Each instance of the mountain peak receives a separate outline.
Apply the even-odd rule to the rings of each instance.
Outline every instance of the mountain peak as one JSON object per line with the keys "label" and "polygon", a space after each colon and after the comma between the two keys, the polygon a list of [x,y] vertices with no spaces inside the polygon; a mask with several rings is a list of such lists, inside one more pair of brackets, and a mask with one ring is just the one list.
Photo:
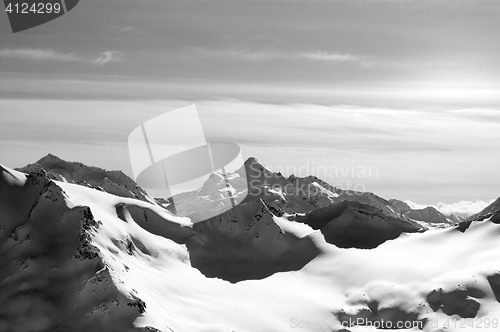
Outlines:
{"label": "mountain peak", "polygon": [[252,174],[255,175],[259,175],[259,177],[265,174],[273,174],[273,173],[270,169],[265,166],[254,157],[249,157],[239,169],[234,172],[237,173],[241,175],[243,171],[246,173],[247,177]]}
{"label": "mountain peak", "polygon": [[47,155],[41,158],[37,161],[36,162],[37,164],[41,164],[45,163],[49,161],[53,161],[64,162],[64,160],[55,155],[48,153]]}
{"label": "mountain peak", "polygon": [[255,165],[259,165],[263,167],[264,167],[264,165],[258,161],[258,159],[254,157],[249,157],[244,163],[245,166]]}

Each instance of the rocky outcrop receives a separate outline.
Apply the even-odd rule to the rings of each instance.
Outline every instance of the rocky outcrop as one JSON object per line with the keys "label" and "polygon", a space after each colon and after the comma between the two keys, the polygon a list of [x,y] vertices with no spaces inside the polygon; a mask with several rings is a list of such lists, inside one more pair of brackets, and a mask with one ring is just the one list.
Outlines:
{"label": "rocky outcrop", "polygon": [[488,282],[494,294],[497,301],[498,302],[500,303],[500,272],[495,274],[494,274],[487,277]]}
{"label": "rocky outcrop", "polygon": [[458,289],[451,291],[445,291],[441,289],[434,290],[428,294],[426,298],[429,305],[434,311],[442,310],[447,316],[457,315],[463,318],[475,318],[480,308],[480,303],[473,298],[483,298],[485,295],[483,291],[475,288],[471,288],[469,289]]}

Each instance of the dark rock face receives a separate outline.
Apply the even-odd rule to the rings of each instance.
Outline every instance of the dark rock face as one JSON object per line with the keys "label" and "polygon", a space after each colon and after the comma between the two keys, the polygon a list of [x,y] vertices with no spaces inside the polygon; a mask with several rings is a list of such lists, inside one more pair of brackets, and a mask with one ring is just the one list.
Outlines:
{"label": "dark rock face", "polygon": [[497,212],[492,216],[490,220],[492,220],[490,221],[496,224],[500,224],[500,211]]}
{"label": "dark rock face", "polygon": [[320,250],[309,237],[299,238],[293,234],[282,231],[274,221],[273,216],[263,202],[259,201],[241,204],[232,209],[212,218],[194,224],[193,229],[195,233],[186,243],[189,251],[192,266],[198,269],[208,277],[216,277],[235,283],[243,280],[258,279],[263,279],[275,273],[294,270],[299,270],[319,254]]}
{"label": "dark rock face", "polygon": [[97,258],[98,254],[98,249],[94,247],[91,243],[91,237],[90,232],[100,226],[101,222],[95,220],[89,207],[83,209],[83,216],[81,222],[81,227],[79,237],[80,242],[78,247],[73,257],[79,259],[92,259]]}
{"label": "dark rock face", "polygon": [[418,232],[422,229],[401,219],[388,217],[381,211],[370,205],[363,204],[358,202],[344,201],[345,202],[334,204],[317,209],[303,216],[298,215],[288,218],[308,225],[315,229],[320,229],[327,242],[342,248],[354,248],[367,249],[374,248],[388,240],[394,239],[398,237],[404,232]]}
{"label": "dark rock face", "polygon": [[498,273],[487,277],[487,279],[494,294],[497,301],[498,302],[500,303],[500,273]]}
{"label": "dark rock face", "polygon": [[463,233],[469,228],[472,223],[472,221],[470,220],[468,221],[464,221],[460,223],[459,224],[455,229]]}
{"label": "dark rock face", "polygon": [[0,167],[0,281],[0,331],[110,331],[115,332],[141,331],[132,324],[145,308],[145,304],[135,301],[135,306],[126,305],[131,301],[115,287],[109,271],[99,256],[99,251],[91,243],[91,235],[100,227],[88,207],[80,206],[71,209],[66,205],[65,194],[60,187],[51,181],[41,167],[33,167],[32,172],[27,175],[25,184],[15,180],[8,171]]}
{"label": "dark rock face", "polygon": [[459,289],[450,292],[446,292],[441,289],[435,290],[428,294],[426,298],[432,310],[437,311],[440,309],[448,316],[457,315],[463,318],[475,318],[480,308],[480,303],[473,299],[473,297],[477,298],[481,298],[485,296],[484,292],[478,289],[470,288],[471,289],[463,290]]}
{"label": "dark rock face", "polygon": [[186,243],[187,239],[194,235],[194,233],[192,229],[188,227],[184,227],[177,223],[168,221],[152,209],[133,205],[120,204],[115,207],[117,212],[117,216],[125,222],[126,222],[125,214],[129,213],[132,218],[136,223],[149,232],[156,235],[162,236],[180,244]]}

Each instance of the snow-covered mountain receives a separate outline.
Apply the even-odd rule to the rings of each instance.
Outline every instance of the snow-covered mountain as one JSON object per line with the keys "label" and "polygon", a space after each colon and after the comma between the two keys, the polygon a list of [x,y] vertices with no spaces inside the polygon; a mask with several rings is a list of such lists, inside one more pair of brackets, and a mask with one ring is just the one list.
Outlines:
{"label": "snow-covered mountain", "polygon": [[[206,182],[203,190],[187,193],[179,215],[146,200],[120,196],[88,186],[57,179],[37,164],[22,172],[0,167],[0,331],[93,331],[258,332],[262,331],[355,332],[394,329],[408,331],[462,331],[460,324],[481,324],[481,331],[498,331],[500,314],[500,225],[492,217],[471,221],[465,230],[454,227],[426,230],[410,219],[398,217],[401,211],[390,203],[385,207],[394,215],[389,215],[380,207],[353,200],[335,201],[345,194],[315,178],[288,178],[269,172],[269,178],[257,178],[243,202],[230,210],[204,220],[199,214],[226,201],[210,204],[210,197],[225,197],[216,174]],[[288,183],[321,187],[310,196],[294,191],[286,192]],[[234,197],[238,196],[238,183],[244,180],[235,172],[230,181]],[[370,193],[361,198],[383,205],[386,201]],[[189,202],[197,198],[202,206]],[[280,184],[273,187],[263,182]]]}
{"label": "snow-covered mountain", "polygon": [[475,214],[468,218],[468,220],[476,220],[483,219],[491,217],[496,216],[496,218],[500,218],[500,198],[496,199],[496,200],[481,211],[476,214]]}
{"label": "snow-covered mountain", "polygon": [[[175,206],[179,215],[187,216],[192,213],[216,209],[219,202],[228,202],[229,192],[236,202],[247,202],[261,200],[277,215],[309,212],[317,208],[347,200],[367,204],[375,207],[382,211],[386,216],[406,219],[403,214],[388,201],[372,193],[364,192],[347,191],[335,188],[315,176],[299,177],[292,175],[287,178],[280,173],[273,172],[254,158],[248,158],[241,168],[232,173],[227,173],[228,187],[224,177],[218,173],[213,173],[199,190],[177,195],[175,201],[180,203]],[[248,194],[242,195],[248,188]]]}
{"label": "snow-covered mountain", "polygon": [[405,216],[410,219],[425,222],[430,225],[438,227],[447,227],[451,225],[458,224],[466,219],[459,216],[451,215],[447,216],[440,212],[435,208],[431,206],[426,207],[421,209],[413,209],[406,203],[402,201],[395,199],[389,199],[390,203],[398,209]]}
{"label": "snow-covered mountain", "polygon": [[49,153],[34,163],[17,169],[22,172],[28,172],[40,166],[46,171],[49,178],[55,180],[83,185],[100,190],[122,197],[136,198],[147,202],[156,203],[154,199],[149,196],[144,189],[139,186],[129,177],[121,171],[108,171],[98,167],[90,166],[85,165],[79,162],[69,162],[62,159]]}

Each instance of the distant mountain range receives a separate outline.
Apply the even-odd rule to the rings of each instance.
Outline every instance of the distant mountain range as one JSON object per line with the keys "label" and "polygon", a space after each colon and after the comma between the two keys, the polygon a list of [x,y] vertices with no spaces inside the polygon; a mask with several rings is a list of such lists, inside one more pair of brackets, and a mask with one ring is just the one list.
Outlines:
{"label": "distant mountain range", "polygon": [[[284,217],[291,221],[307,224],[313,229],[319,229],[324,235],[327,241],[339,247],[374,248],[388,240],[396,238],[402,233],[421,232],[430,229],[445,228],[465,222],[464,218],[452,215],[446,216],[432,207],[421,209],[413,209],[401,200],[393,199],[387,200],[372,193],[341,190],[314,176],[298,177],[293,175],[286,177],[271,170],[252,157],[247,159],[241,167],[233,173],[223,174],[215,172],[210,174],[201,188],[166,198],[153,198],[130,178],[121,171],[109,171],[96,167],[84,165],[78,162],[68,162],[50,154],[35,163],[18,169],[23,172],[30,172],[33,168],[42,167],[51,179],[78,184],[122,197],[137,199],[162,206],[177,216],[190,218],[199,229],[204,224],[238,219],[235,213],[249,225],[255,216],[244,211],[260,211],[262,218]],[[210,275],[215,274],[209,271],[218,264],[209,260],[194,259],[192,263],[203,269]],[[496,211],[493,204],[472,219]],[[226,276],[231,280],[238,280],[238,276]],[[232,202],[239,204],[236,208],[231,207]],[[271,220],[267,224],[275,224]]]}
{"label": "distant mountain range", "polygon": [[[122,197],[134,198],[163,206],[181,216],[209,214],[214,215],[217,210],[225,210],[224,206],[230,202],[228,192],[238,202],[246,203],[260,199],[273,214],[278,215],[310,212],[317,208],[345,201],[357,202],[373,206],[387,217],[400,219],[424,228],[441,228],[460,223],[467,219],[471,220],[500,210],[500,198],[483,210],[468,218],[451,214],[445,215],[431,206],[420,209],[412,209],[407,203],[397,199],[385,199],[369,192],[360,192],[337,189],[315,176],[297,177],[293,175],[286,177],[279,172],[275,173],[263,165],[255,158],[251,157],[247,159],[240,169],[224,177],[221,173],[212,173],[200,189],[176,195],[174,207],[173,198],[153,198],[122,171],[108,171],[98,167],[85,165],[79,162],[68,162],[50,153],[34,163],[17,169],[28,173],[35,163],[43,168],[51,179],[73,183],[86,186]],[[226,177],[231,186],[227,187]],[[246,174],[246,180],[241,177]]]}
{"label": "distant mountain range", "polygon": [[[273,172],[254,158],[248,158],[240,169],[226,175],[230,185],[229,190],[226,184],[226,180],[221,174],[213,173],[199,190],[177,195],[175,207],[177,214],[184,216],[188,216],[193,213],[205,213],[218,209],[223,210],[224,205],[229,203],[228,189],[236,201],[246,202],[260,200],[276,215],[299,213],[307,213],[324,206],[345,201],[357,202],[376,207],[384,216],[399,219],[427,228],[446,227],[461,222],[464,218],[453,215],[446,216],[431,206],[424,209],[413,209],[402,201],[394,199],[387,200],[372,193],[341,190],[314,176],[298,177],[292,175],[287,178],[280,173]],[[161,200],[167,208],[173,209],[172,200]],[[245,197],[247,187],[249,188],[247,197]],[[246,181],[241,177],[246,174]]]}
{"label": "distant mountain range", "polygon": [[[433,209],[411,210],[403,201],[383,199],[375,194],[340,190],[313,176],[301,178],[273,172],[251,157],[236,172],[227,174],[212,173],[200,189],[163,199],[153,199],[124,173],[66,161],[49,154],[36,163],[14,170],[0,165],[0,331],[199,332],[293,332],[299,327],[305,332],[373,330],[384,331],[402,322],[416,330],[440,330],[448,319],[478,318],[492,320],[500,316],[499,200],[466,221],[458,223]],[[496,332],[498,327],[491,325],[483,331]],[[327,326],[305,322],[328,322]],[[354,319],[359,326],[349,326]],[[445,330],[459,332],[453,327]]]}
{"label": "distant mountain range", "polygon": [[[402,200],[394,199],[387,200],[372,193],[341,190],[314,176],[298,177],[293,175],[286,177],[279,172],[275,173],[263,165],[255,158],[251,157],[247,159],[240,169],[224,177],[221,173],[212,173],[200,189],[176,195],[174,207],[173,198],[153,198],[122,171],[108,171],[98,167],[88,166],[78,162],[68,162],[50,153],[34,163],[44,168],[51,179],[73,183],[86,186],[122,197],[134,198],[163,206],[181,216],[188,216],[194,214],[215,214],[217,210],[225,210],[224,206],[230,202],[228,192],[237,203],[261,200],[272,213],[279,216],[284,214],[307,213],[330,204],[346,201],[357,202],[373,206],[387,217],[400,219],[424,228],[441,228],[460,223],[467,218],[455,215],[445,215],[431,206],[421,209],[413,209]],[[500,199],[468,219],[473,219],[500,209]],[[17,169],[27,173],[34,166],[31,164]],[[227,187],[226,177],[231,186]],[[246,174],[246,180],[241,177]]]}

